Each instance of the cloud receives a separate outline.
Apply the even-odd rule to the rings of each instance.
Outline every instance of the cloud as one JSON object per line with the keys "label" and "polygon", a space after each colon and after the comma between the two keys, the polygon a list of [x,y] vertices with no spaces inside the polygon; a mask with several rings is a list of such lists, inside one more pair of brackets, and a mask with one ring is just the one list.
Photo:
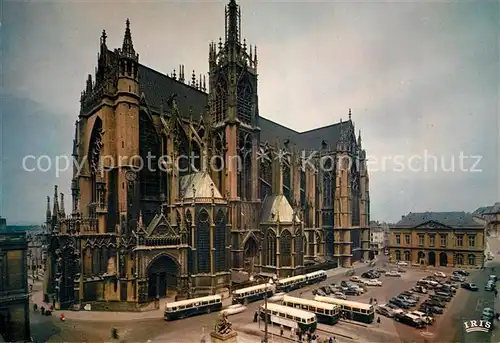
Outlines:
{"label": "cloud", "polygon": [[[478,206],[496,201],[500,193],[498,149],[499,114],[499,5],[497,1],[432,3],[428,2],[368,3],[331,2],[267,3],[246,1],[242,5],[242,34],[249,44],[257,44],[259,59],[259,106],[261,115],[298,130],[306,130],[347,119],[348,108],[352,108],[356,127],[362,130],[363,144],[368,154],[377,157],[401,155],[408,157],[426,151],[441,156],[482,155],[483,173],[431,173],[388,170],[373,172],[371,176],[372,219],[397,220],[401,214],[423,210],[473,210]],[[37,130],[33,125],[30,136],[22,136],[24,128],[3,123],[2,131],[10,132],[13,140],[35,141],[51,132],[55,138],[38,143],[46,150],[70,151],[73,128],[79,109],[79,96],[88,73],[93,73],[101,30],[107,29],[110,47],[120,47],[126,18],[131,17],[133,42],[142,63],[168,74],[181,63],[186,64],[186,74],[194,69],[199,73],[207,70],[208,43],[224,34],[224,11],[221,3],[175,3],[163,2],[114,4],[110,3],[19,3],[9,2],[4,5],[3,39],[4,61],[4,90],[27,105],[15,115],[29,118],[34,103],[45,119],[36,123],[47,129]],[[34,194],[29,191],[17,192],[4,181],[3,198],[18,198],[17,204]],[[49,184],[57,181],[44,174],[44,179],[29,181],[43,189],[39,194],[52,192]],[[28,216],[36,223],[43,217],[45,203],[43,198]],[[22,215],[4,201],[2,213],[15,221]],[[50,125],[59,126],[63,135],[50,130]],[[13,173],[14,180],[25,180],[24,175]],[[7,152],[4,142],[3,153],[13,155],[20,151]]]}

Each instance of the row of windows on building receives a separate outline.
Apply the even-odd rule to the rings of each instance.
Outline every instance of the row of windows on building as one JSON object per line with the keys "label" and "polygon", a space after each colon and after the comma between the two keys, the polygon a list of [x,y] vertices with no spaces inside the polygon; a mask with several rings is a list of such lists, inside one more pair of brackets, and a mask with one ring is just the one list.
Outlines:
{"label": "row of windows on building", "polygon": [[[467,247],[472,248],[476,247],[476,236],[472,235],[467,235]],[[439,235],[440,247],[448,247],[448,235]],[[464,242],[464,235],[456,235],[456,242],[455,247],[465,247]],[[436,235],[428,235],[428,245],[432,247],[436,245]],[[421,233],[418,237],[418,246],[424,246],[425,242],[425,235]],[[411,245],[411,234],[404,234],[405,241],[405,245]],[[395,234],[396,241],[396,245],[401,245],[401,234]]]}
{"label": "row of windows on building", "polygon": [[[411,256],[411,252],[409,251],[404,251],[402,255],[400,250],[396,250],[395,253],[395,257],[397,261],[401,260],[410,262],[412,261]],[[459,253],[454,255],[455,259],[455,264],[458,265],[465,265],[464,260],[465,262],[465,256]],[[468,254],[467,259],[468,265],[476,265],[476,256],[473,254]],[[418,259],[419,263],[425,259],[425,253],[420,251],[418,255]],[[440,260],[446,260],[447,258],[445,253],[441,253],[439,257],[440,257]]]}

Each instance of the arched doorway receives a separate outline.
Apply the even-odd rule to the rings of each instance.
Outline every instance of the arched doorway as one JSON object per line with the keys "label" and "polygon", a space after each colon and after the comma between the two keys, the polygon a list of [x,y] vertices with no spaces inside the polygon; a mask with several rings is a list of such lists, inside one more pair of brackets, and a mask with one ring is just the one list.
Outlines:
{"label": "arched doorway", "polygon": [[248,272],[253,273],[254,266],[258,261],[257,262],[258,254],[258,245],[254,238],[251,235],[247,240],[244,245],[244,258],[245,268]]}
{"label": "arched doorway", "polygon": [[435,266],[436,264],[436,255],[434,251],[430,251],[428,254],[428,264],[431,266]]}
{"label": "arched doorway", "polygon": [[440,266],[447,266],[448,263],[447,254],[443,252],[441,252],[439,256],[439,260]]}
{"label": "arched doorway", "polygon": [[421,252],[418,252],[418,263],[421,264],[425,264],[425,253],[423,251],[419,251]]}
{"label": "arched doorway", "polygon": [[177,279],[179,275],[179,266],[176,260],[171,255],[163,254],[153,260],[148,267],[148,297],[151,299],[158,297],[174,296],[177,291]]}

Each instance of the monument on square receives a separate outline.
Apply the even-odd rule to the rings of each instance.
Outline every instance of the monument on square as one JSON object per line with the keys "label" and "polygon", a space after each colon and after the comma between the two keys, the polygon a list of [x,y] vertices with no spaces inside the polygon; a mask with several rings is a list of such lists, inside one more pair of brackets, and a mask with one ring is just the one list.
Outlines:
{"label": "monument on square", "polygon": [[211,339],[211,343],[237,343],[237,332],[232,329],[232,325],[229,321],[225,312],[221,312],[220,318],[216,321],[213,332],[210,333]]}

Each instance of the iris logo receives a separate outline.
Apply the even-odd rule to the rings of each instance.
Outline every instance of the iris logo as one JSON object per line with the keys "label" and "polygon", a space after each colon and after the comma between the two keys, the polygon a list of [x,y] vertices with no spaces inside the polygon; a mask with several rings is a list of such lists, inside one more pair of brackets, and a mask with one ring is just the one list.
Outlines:
{"label": "iris logo", "polygon": [[491,329],[491,322],[484,320],[469,320],[471,321],[466,321],[462,324],[464,324],[464,329],[466,333],[477,332],[489,332]]}

